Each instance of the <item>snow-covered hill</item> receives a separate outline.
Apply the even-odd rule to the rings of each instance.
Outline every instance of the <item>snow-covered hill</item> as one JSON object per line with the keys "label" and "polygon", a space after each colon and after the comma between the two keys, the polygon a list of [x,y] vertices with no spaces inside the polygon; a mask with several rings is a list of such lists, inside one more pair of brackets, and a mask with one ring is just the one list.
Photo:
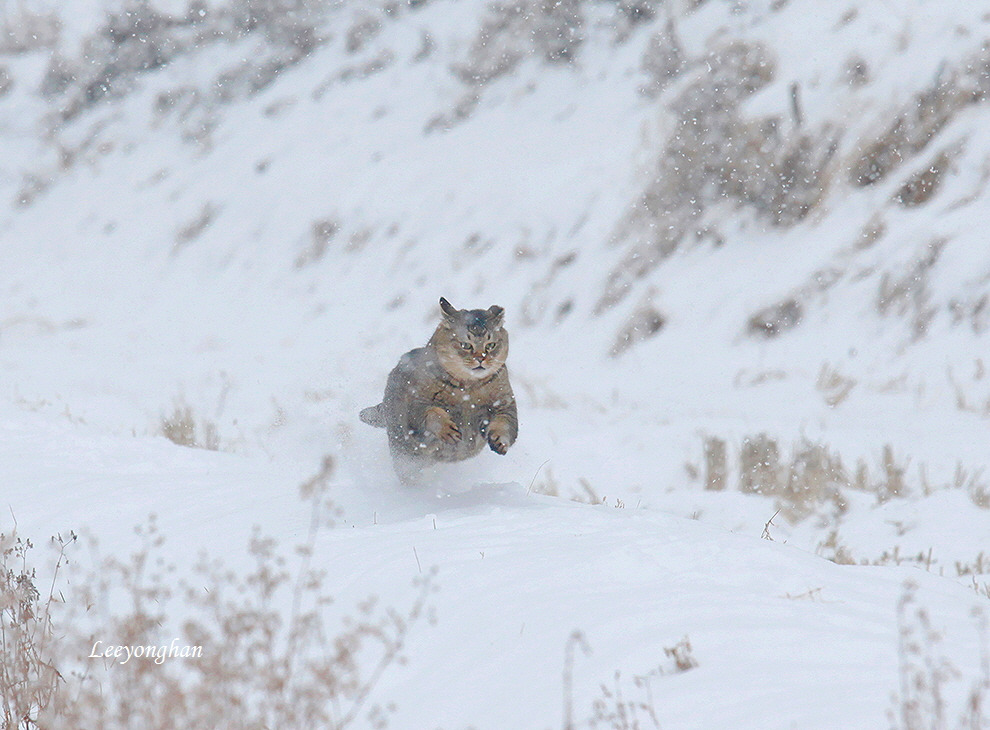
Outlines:
{"label": "snow-covered hill", "polygon": [[[938,647],[962,674],[951,686],[953,723],[971,683],[981,677],[979,631],[968,610],[985,605],[990,577],[990,478],[986,478],[990,384],[984,352],[990,304],[990,254],[981,239],[990,179],[990,12],[976,2],[687,1],[347,2],[72,2],[0,8],[0,414],[3,496],[24,535],[87,528],[112,552],[130,550],[132,526],[154,511],[177,563],[204,547],[235,557],[256,523],[287,548],[305,538],[309,518],[296,489],[331,454],[338,524],[316,543],[339,600],[400,599],[417,571],[438,565],[437,625],[414,636],[409,663],[378,689],[399,703],[395,727],[548,727],[560,724],[565,651],[572,630],[583,631],[592,653],[573,662],[584,718],[600,681],[646,674],[667,661],[662,651],[688,635],[699,667],[654,678],[654,700],[662,727],[879,727],[898,687],[898,604],[908,578],[945,639]],[[512,345],[510,364],[520,409],[521,438],[505,458],[486,452],[419,494],[396,486],[382,434],[358,423],[357,410],[376,402],[395,359],[430,336],[441,294],[460,307],[505,306]]]}

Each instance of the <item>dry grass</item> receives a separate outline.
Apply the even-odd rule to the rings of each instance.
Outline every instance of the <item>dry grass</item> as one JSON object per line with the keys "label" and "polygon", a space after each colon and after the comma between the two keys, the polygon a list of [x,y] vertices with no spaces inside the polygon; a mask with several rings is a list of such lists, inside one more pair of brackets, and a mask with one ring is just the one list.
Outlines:
{"label": "dry grass", "polygon": [[943,652],[941,643],[943,637],[935,628],[927,609],[917,604],[917,585],[908,581],[897,607],[899,637],[898,648],[899,682],[897,690],[893,693],[887,714],[890,730],[983,730],[990,721],[990,648],[987,613],[981,608],[974,611],[981,657],[981,668],[979,674],[970,680],[970,687],[963,708],[955,708],[956,717],[953,722],[953,711],[945,691],[949,684],[961,678],[960,673]]}
{"label": "dry grass", "polygon": [[727,449],[726,441],[717,437],[707,436],[704,441],[705,489],[711,491],[722,491],[726,489],[728,478]]}
{"label": "dry grass", "polygon": [[816,388],[821,394],[827,405],[832,408],[836,407],[846,399],[856,385],[856,380],[850,377],[845,376],[834,366],[824,362],[816,380]]}
{"label": "dry grass", "polygon": [[[775,60],[766,46],[737,40],[720,44],[700,58],[686,59],[671,46],[667,55],[650,50],[642,63],[651,78],[643,91],[658,95],[671,119],[668,134],[657,151],[651,178],[612,235],[613,243],[626,246],[622,256],[609,275],[595,311],[605,311],[627,295],[631,283],[646,276],[682,246],[705,243],[720,245],[723,239],[717,228],[730,206],[741,207],[772,226],[789,227],[803,220],[825,197],[834,173],[833,159],[838,148],[839,131],[828,126],[812,129],[788,123],[781,114],[750,118],[743,112],[744,101],[773,81],[777,73]],[[667,95],[663,89],[673,76],[682,76]],[[659,38],[674,42],[673,28],[669,28]]]}
{"label": "dry grass", "polygon": [[26,53],[45,48],[53,48],[57,46],[61,36],[62,22],[55,12],[37,12],[30,10],[30,3],[17,3],[16,8],[8,8],[5,2],[2,21],[0,21],[0,55],[8,55]]}
{"label": "dry grass", "polygon": [[682,673],[698,666],[689,638],[685,637],[671,646],[663,648],[663,659],[658,666],[648,673],[632,677],[631,681],[623,679],[621,672],[615,671],[610,684],[602,683],[599,687],[599,695],[592,700],[589,717],[580,722],[575,720],[576,711],[573,684],[576,654],[579,649],[586,657],[592,653],[583,632],[576,630],[571,633],[565,647],[565,663],[563,673],[563,684],[564,696],[562,730],[576,730],[580,728],[611,730],[659,730],[661,726],[652,691],[652,682],[662,677]]}
{"label": "dry grass", "polygon": [[220,449],[220,440],[218,428],[214,422],[207,419],[197,421],[190,406],[177,401],[171,414],[162,417],[160,428],[160,433],[177,445],[214,450]]}
{"label": "dry grass", "polygon": [[[372,596],[348,614],[333,610],[325,572],[311,566],[315,536],[333,518],[327,488],[333,464],[328,460],[300,492],[314,506],[309,539],[290,560],[273,541],[255,531],[247,550],[254,567],[244,574],[230,569],[222,561],[204,557],[189,578],[180,578],[162,554],[163,539],[153,519],[138,531],[144,546],[128,558],[107,557],[87,575],[72,572],[65,598],[55,590],[57,571],[66,564],[64,540],[46,596],[36,586],[41,582],[30,563],[30,544],[11,537],[0,538],[3,574],[0,595],[0,700],[4,730],[36,730],[51,728],[99,728],[103,730],[247,730],[313,728],[386,727],[393,705],[375,700],[374,692],[385,673],[405,661],[404,650],[411,631],[430,616],[426,605],[435,588],[432,572],[414,581],[411,603],[402,610],[382,605]],[[134,647],[134,656],[98,658],[95,644]],[[175,645],[199,651],[166,654]]]}
{"label": "dry grass", "polygon": [[[833,517],[839,517],[847,509],[845,491],[854,490],[875,495],[878,503],[910,495],[906,476],[909,463],[898,458],[891,445],[885,445],[874,465],[863,459],[857,460],[853,469],[849,469],[840,455],[824,444],[803,440],[788,447],[783,447],[776,438],[761,433],[745,437],[733,455],[727,440],[708,435],[703,439],[702,473],[705,489],[718,491],[734,488],[741,492],[774,498],[781,515],[793,524],[825,509]],[[957,478],[956,487],[967,489],[971,494],[982,494],[976,484],[985,489],[981,480]],[[688,472],[699,473],[692,465]]]}
{"label": "dry grass", "polygon": [[613,357],[617,357],[634,345],[658,334],[666,324],[666,318],[651,301],[646,301],[636,308],[618,333],[609,354]]}
{"label": "dry grass", "polygon": [[[984,76],[988,62],[986,49],[968,60],[959,69],[942,66],[929,86],[916,94],[899,109],[894,112],[894,119],[877,136],[865,138],[859,145],[860,151],[850,168],[849,177],[851,184],[858,186],[873,185],[885,179],[905,162],[922,152],[944,127],[964,108],[985,99],[987,94]],[[900,201],[907,205],[923,203],[933,193],[941,176],[941,171],[929,177],[927,184],[918,178],[909,190],[900,190],[906,196]]]}
{"label": "dry grass", "polygon": [[918,254],[914,261],[900,272],[887,271],[882,274],[876,299],[876,307],[879,314],[883,316],[895,315],[908,319],[911,323],[913,339],[918,340],[924,337],[937,312],[936,307],[932,304],[928,276],[937,263],[948,240],[937,239],[927,243]]}
{"label": "dry grass", "polygon": [[482,87],[495,79],[511,72],[527,57],[537,57],[551,63],[572,62],[584,38],[585,19],[580,0],[509,0],[491,4],[487,15],[483,20],[465,61],[455,66],[453,70],[464,83],[474,87]]}
{"label": "dry grass", "polygon": [[59,671],[60,646],[52,616],[53,607],[62,599],[56,596],[55,586],[60,570],[69,563],[65,549],[77,538],[72,532],[66,540],[59,536],[52,539],[59,552],[49,582],[43,585],[30,561],[31,541],[17,537],[16,530],[8,535],[0,534],[0,719],[3,730],[29,730],[42,727],[38,719],[54,702],[66,683]]}
{"label": "dry grass", "polygon": [[328,249],[330,244],[341,228],[340,222],[335,219],[328,218],[314,221],[310,228],[309,245],[297,256],[294,264],[297,269],[316,263],[322,260]]}
{"label": "dry grass", "polygon": [[800,324],[803,317],[803,307],[800,301],[794,298],[789,298],[774,305],[764,308],[750,317],[747,327],[747,333],[769,339],[774,338]]}

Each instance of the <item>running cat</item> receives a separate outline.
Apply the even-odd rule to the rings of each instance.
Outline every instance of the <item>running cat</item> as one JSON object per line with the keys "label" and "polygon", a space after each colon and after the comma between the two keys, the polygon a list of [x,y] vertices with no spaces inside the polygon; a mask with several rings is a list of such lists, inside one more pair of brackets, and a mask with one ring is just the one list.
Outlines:
{"label": "running cat", "polygon": [[508,335],[503,326],[504,309],[494,305],[485,310],[457,310],[446,299],[440,298],[441,321],[426,346],[405,353],[389,375],[382,401],[379,405],[361,410],[360,417],[365,424],[386,428],[393,461],[400,476],[435,461],[451,462],[466,459],[479,453],[486,443],[496,453],[504,455],[517,438],[518,428],[517,409],[505,362],[508,352]]}

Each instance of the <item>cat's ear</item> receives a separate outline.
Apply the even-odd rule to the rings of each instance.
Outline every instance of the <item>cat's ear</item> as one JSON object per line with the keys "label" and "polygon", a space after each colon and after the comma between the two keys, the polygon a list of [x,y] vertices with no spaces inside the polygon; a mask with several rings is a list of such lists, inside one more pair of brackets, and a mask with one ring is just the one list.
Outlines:
{"label": "cat's ear", "polygon": [[497,329],[502,326],[504,313],[504,309],[497,305],[492,305],[487,311],[489,326],[493,329]]}
{"label": "cat's ear", "polygon": [[451,305],[444,297],[441,297],[439,302],[444,318],[450,321],[454,321],[459,311]]}

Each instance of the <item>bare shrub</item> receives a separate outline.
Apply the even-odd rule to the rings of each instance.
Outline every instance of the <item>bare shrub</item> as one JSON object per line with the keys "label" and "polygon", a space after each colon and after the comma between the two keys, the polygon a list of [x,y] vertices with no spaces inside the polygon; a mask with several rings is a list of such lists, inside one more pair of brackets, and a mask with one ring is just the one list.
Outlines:
{"label": "bare shrub", "polygon": [[967,491],[974,505],[982,509],[990,509],[990,486],[984,481],[980,480],[971,483]]}
{"label": "bare shrub", "polygon": [[664,647],[664,655],[673,661],[673,670],[676,672],[684,672],[689,670],[698,666],[698,662],[693,655],[693,650],[689,638],[687,636],[670,647]]}
{"label": "bare shrub", "polygon": [[774,541],[770,529],[771,526],[774,526],[773,520],[776,518],[780,511],[779,508],[768,520],[765,524],[761,534],[761,538],[770,541]]}
{"label": "bare shrub", "polygon": [[176,569],[163,556],[164,539],[153,517],[137,531],[143,546],[128,558],[111,556],[97,563],[89,574],[71,573],[65,595],[55,589],[59,568],[66,564],[64,549],[71,540],[62,541],[46,599],[37,587],[39,580],[29,558],[30,543],[0,535],[0,726],[6,729],[77,728],[173,730],[217,730],[385,727],[394,707],[373,697],[384,673],[405,661],[405,648],[412,629],[432,618],[427,604],[435,589],[433,570],[413,582],[411,604],[401,609],[384,606],[372,596],[348,614],[333,610],[325,571],[311,566],[315,535],[334,518],[327,486],[334,464],[327,458],[318,473],[299,489],[313,509],[308,542],[297,548],[294,562],[278,551],[275,541],[255,531],[247,548],[254,567],[244,574],[231,570],[223,562],[204,556],[189,578],[176,578]]}
{"label": "bare shrub", "polygon": [[60,569],[69,563],[65,548],[77,539],[73,532],[64,540],[60,535],[51,539],[59,551],[46,592],[42,593],[36,568],[30,564],[29,554],[33,547],[31,540],[19,538],[15,530],[9,534],[0,534],[0,724],[6,730],[29,730],[42,727],[38,718],[52,706],[65,681],[59,670],[59,636],[52,618],[52,609],[62,598],[56,597],[55,586]]}
{"label": "bare shrub", "polygon": [[184,20],[158,12],[148,3],[128,0],[119,11],[108,13],[104,25],[84,41],[83,62],[75,65],[73,74],[63,74],[59,82],[42,84],[50,94],[57,94],[60,87],[67,96],[61,111],[62,121],[71,119],[98,102],[127,93],[133,86],[135,76],[168,64],[188,46],[190,39],[173,31],[185,24]]}
{"label": "bare shrub", "polygon": [[832,562],[841,565],[855,565],[857,562],[848,548],[840,542],[838,530],[831,530],[824,541],[819,544],[816,552]]}
{"label": "bare shrub", "polygon": [[[89,652],[102,635],[123,646],[169,647],[168,628],[175,617],[168,614],[178,597],[184,608],[180,642],[202,649],[187,662],[117,661],[106,667],[90,667],[75,676],[71,691],[62,692],[55,717],[72,727],[221,728],[344,728],[359,724],[383,728],[390,713],[388,705],[372,702],[372,692],[387,669],[402,661],[406,640],[414,625],[426,617],[425,604],[432,590],[432,574],[417,582],[417,597],[407,611],[382,608],[374,598],[365,602],[335,631],[329,631],[324,615],[332,599],[325,591],[323,571],[304,569],[294,580],[285,558],[277,552],[274,541],[255,532],[248,547],[256,567],[245,576],[236,575],[217,561],[204,560],[196,568],[196,579],[175,589],[165,579],[165,571],[156,571],[158,538],[152,529],[150,547],[125,562],[108,559],[82,599],[89,605],[100,606],[99,595],[121,588],[131,601],[99,617],[99,633],[86,637],[77,651]],[[293,592],[293,613],[289,615],[281,607],[289,591]]]}
{"label": "bare shrub", "polygon": [[781,504],[784,515],[792,522],[811,514],[817,505],[828,501],[840,510],[844,508],[844,501],[841,494],[841,488],[849,482],[840,457],[823,445],[806,442],[795,448],[787,475],[787,483],[778,485],[777,496]]}
{"label": "bare shrub", "polygon": [[39,88],[39,92],[47,99],[57,97],[66,91],[76,81],[78,73],[73,64],[58,52],[52,54]]}
{"label": "bare shrub", "polygon": [[649,685],[650,677],[633,677],[633,685],[639,696],[628,698],[629,689],[625,687],[620,671],[615,671],[612,686],[601,684],[599,689],[600,695],[592,702],[592,713],[587,725],[594,730],[605,728],[609,730],[644,730],[648,728],[661,729]]}
{"label": "bare shrub", "polygon": [[861,250],[870,248],[886,234],[887,227],[885,222],[879,213],[875,213],[866,223],[860,233],[855,243],[855,248]]}
{"label": "bare shrub", "polygon": [[942,693],[944,683],[958,675],[956,671],[944,656],[936,652],[941,637],[933,628],[926,609],[916,606],[916,583],[907,583],[897,607],[899,637],[898,648],[900,684],[892,699],[892,708],[888,710],[888,717],[894,730],[920,730],[924,728],[945,728],[945,703]]}
{"label": "bare shrub", "polygon": [[27,173],[22,176],[22,184],[15,197],[14,202],[18,207],[28,207],[40,196],[44,194],[54,182],[53,178],[47,175],[43,176],[38,174]]}
{"label": "bare shrub", "polygon": [[967,296],[952,298],[949,302],[949,311],[954,325],[966,323],[971,327],[974,333],[981,334],[990,329],[990,293],[978,291]]}
{"label": "bare shrub", "polygon": [[982,509],[990,509],[990,486],[987,482],[982,468],[966,469],[961,463],[957,463],[951,484],[933,485],[929,483],[926,471],[922,465],[920,469],[921,482],[924,493],[928,495],[940,489],[956,489],[965,491],[974,505]]}
{"label": "bare shrub", "polygon": [[956,571],[958,576],[973,575],[990,575],[990,556],[981,551],[971,563],[963,563],[959,561],[955,562]]}
{"label": "bare shrub", "polygon": [[159,93],[156,97],[154,103],[154,110],[157,115],[164,116],[174,113],[178,114],[180,119],[185,119],[202,101],[202,94],[196,87],[183,85]]}
{"label": "bare shrub", "polygon": [[294,61],[298,61],[326,40],[321,30],[326,21],[331,2],[327,0],[231,0],[213,12],[214,21],[201,37],[236,37],[259,32],[275,47],[289,51]]}
{"label": "bare shrub", "polygon": [[862,87],[869,83],[870,79],[870,74],[868,62],[860,56],[854,55],[847,60],[843,69],[843,73],[845,80],[850,86],[857,87]]}
{"label": "bare shrub", "polygon": [[[531,493],[554,497],[560,496],[560,483],[554,476],[550,467],[543,469],[547,462],[544,462],[534,475],[527,491]],[[536,479],[542,475],[542,478]]]}
{"label": "bare shrub", "polygon": [[636,26],[642,24],[651,22],[657,15],[658,8],[664,0],[614,0],[617,12],[617,17],[613,23],[616,42],[621,43],[627,40]]}

